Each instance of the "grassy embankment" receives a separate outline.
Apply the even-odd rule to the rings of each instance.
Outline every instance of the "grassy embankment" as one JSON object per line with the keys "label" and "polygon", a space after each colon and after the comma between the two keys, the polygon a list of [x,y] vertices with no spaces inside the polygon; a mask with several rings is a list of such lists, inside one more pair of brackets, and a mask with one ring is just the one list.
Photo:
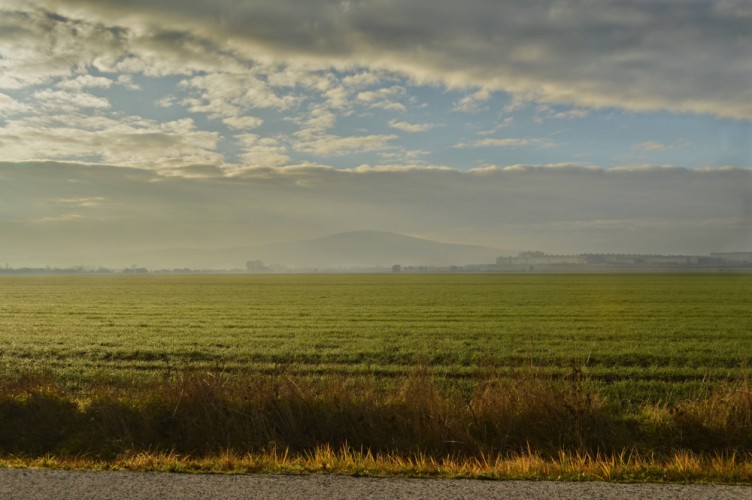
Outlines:
{"label": "grassy embankment", "polygon": [[750,276],[338,276],[324,277],[15,278],[2,281],[0,329],[4,380],[0,387],[0,448],[8,464],[192,470],[285,471],[329,470],[361,474],[405,473],[467,476],[752,481],[752,397],[745,369],[751,346]]}

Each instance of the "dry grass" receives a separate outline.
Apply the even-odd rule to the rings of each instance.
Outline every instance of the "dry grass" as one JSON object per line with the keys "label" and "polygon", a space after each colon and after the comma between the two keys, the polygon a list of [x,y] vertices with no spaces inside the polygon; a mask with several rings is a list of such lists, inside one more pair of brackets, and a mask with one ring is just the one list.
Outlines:
{"label": "dry grass", "polygon": [[323,446],[299,455],[273,450],[257,453],[241,454],[227,451],[206,457],[195,457],[174,453],[153,453],[145,452],[124,454],[107,461],[84,457],[63,457],[48,455],[37,458],[8,457],[0,460],[0,467],[93,470],[116,470],[197,473],[247,474],[260,473],[295,474],[315,474],[319,473],[375,477],[393,476],[498,479],[646,482],[703,482],[737,484],[752,484],[752,454],[741,457],[737,454],[706,456],[684,451],[663,458],[626,452],[608,455],[561,452],[557,457],[545,457],[530,451],[503,456],[462,458],[458,457],[436,457],[423,454],[408,455],[376,454],[369,451],[356,451],[346,446],[338,450]]}
{"label": "dry grass", "polygon": [[97,384],[78,390],[65,389],[59,381],[36,374],[0,381],[0,450],[6,466],[97,468],[223,472],[328,472],[363,475],[438,475],[455,477],[536,478],[750,482],[752,478],[752,397],[748,380],[728,385],[704,397],[669,405],[644,406],[638,413],[625,414],[593,392],[577,371],[567,381],[533,376],[493,377],[478,382],[470,397],[443,390],[427,369],[419,368],[393,387],[378,385],[370,377],[328,377],[295,379],[288,374],[227,376],[221,373],[186,373],[145,385],[126,387]]}

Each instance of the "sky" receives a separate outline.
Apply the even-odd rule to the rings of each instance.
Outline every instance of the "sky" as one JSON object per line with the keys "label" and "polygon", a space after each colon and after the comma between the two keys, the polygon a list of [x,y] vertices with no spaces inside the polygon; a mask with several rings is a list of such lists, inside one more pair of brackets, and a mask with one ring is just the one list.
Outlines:
{"label": "sky", "polygon": [[117,252],[180,248],[223,248],[312,238],[344,231],[377,230],[517,251],[536,249],[550,253],[617,252],[695,254],[752,249],[752,3],[742,0],[593,1],[479,0],[264,0],[0,0],[0,265],[111,265]]}

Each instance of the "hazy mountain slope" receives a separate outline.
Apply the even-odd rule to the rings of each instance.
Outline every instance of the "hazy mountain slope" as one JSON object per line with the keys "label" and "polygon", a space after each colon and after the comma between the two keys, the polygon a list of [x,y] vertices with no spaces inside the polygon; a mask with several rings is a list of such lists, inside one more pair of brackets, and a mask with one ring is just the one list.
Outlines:
{"label": "hazy mountain slope", "polygon": [[412,265],[445,265],[493,262],[500,253],[498,249],[469,245],[443,243],[386,232],[366,231],[357,231],[337,234],[321,238],[282,245],[273,245],[249,250],[257,254],[257,258],[266,262],[300,266],[339,267],[389,265],[393,264]]}
{"label": "hazy mountain slope", "polygon": [[302,268],[335,268],[389,266],[394,264],[409,265],[457,265],[495,262],[496,257],[505,253],[501,250],[482,246],[444,243],[387,232],[371,231],[353,231],[314,239],[283,243],[225,249],[177,249],[132,253],[122,256],[127,262],[141,266],[171,268],[180,267],[203,268],[242,268],[248,260],[260,260],[269,265],[279,265]]}

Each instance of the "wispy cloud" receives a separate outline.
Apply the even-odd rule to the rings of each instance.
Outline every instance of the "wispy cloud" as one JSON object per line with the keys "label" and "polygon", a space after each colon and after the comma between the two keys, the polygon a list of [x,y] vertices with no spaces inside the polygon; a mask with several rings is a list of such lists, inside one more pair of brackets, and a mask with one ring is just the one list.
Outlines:
{"label": "wispy cloud", "polygon": [[548,120],[566,120],[583,119],[590,115],[590,111],[586,109],[578,108],[561,109],[560,107],[555,107],[548,104],[540,104],[536,106],[533,120],[537,123],[542,123]]}
{"label": "wispy cloud", "polygon": [[371,90],[359,92],[356,97],[360,101],[366,103],[371,107],[394,111],[406,111],[405,105],[399,102],[398,98],[405,94],[405,88],[398,86],[386,87],[375,90]]}
{"label": "wispy cloud", "polygon": [[62,198],[52,199],[53,202],[61,205],[68,206],[83,208],[92,208],[101,205],[105,201],[105,197],[79,197],[77,198]]}
{"label": "wispy cloud", "polygon": [[294,148],[298,151],[321,156],[334,155],[339,155],[351,153],[377,151],[387,149],[391,147],[390,142],[398,137],[393,134],[373,134],[375,135],[355,136],[322,135],[308,140],[299,141],[294,144]]}
{"label": "wispy cloud", "polygon": [[114,82],[110,78],[102,77],[97,77],[88,74],[84,75],[81,75],[75,78],[61,81],[55,85],[55,87],[67,90],[81,90],[87,88],[110,88]]}
{"label": "wispy cloud", "polygon": [[416,133],[425,132],[430,130],[434,128],[434,124],[426,123],[412,123],[396,120],[389,120],[389,126],[395,129],[410,133]]}
{"label": "wispy cloud", "polygon": [[490,90],[486,88],[482,88],[461,98],[453,104],[452,111],[474,114],[489,109],[484,103],[492,96]]}
{"label": "wispy cloud", "polygon": [[20,102],[5,94],[0,93],[0,116],[7,116],[12,114],[16,114],[28,112],[31,108],[29,106]]}
{"label": "wispy cloud", "polygon": [[634,149],[649,152],[661,152],[670,151],[682,148],[690,147],[692,143],[686,140],[680,140],[670,144],[657,141],[646,141],[633,145]]}
{"label": "wispy cloud", "polygon": [[236,130],[240,130],[257,128],[263,124],[263,119],[257,117],[249,116],[230,116],[222,118],[222,122],[229,127]]}
{"label": "wispy cloud", "polygon": [[80,214],[74,213],[68,213],[52,216],[35,218],[31,219],[31,222],[36,223],[48,223],[71,222],[79,221],[87,219],[86,217]]}
{"label": "wispy cloud", "polygon": [[72,111],[81,108],[96,108],[101,109],[110,108],[111,104],[106,98],[100,97],[85,92],[77,91],[57,91],[48,89],[40,91],[34,93],[34,98],[41,102],[46,109],[53,110],[67,110]]}
{"label": "wispy cloud", "polygon": [[523,147],[546,148],[558,147],[558,143],[547,139],[537,138],[484,138],[469,142],[459,143],[454,146],[456,148],[470,148],[493,147],[505,147],[510,148]]}

